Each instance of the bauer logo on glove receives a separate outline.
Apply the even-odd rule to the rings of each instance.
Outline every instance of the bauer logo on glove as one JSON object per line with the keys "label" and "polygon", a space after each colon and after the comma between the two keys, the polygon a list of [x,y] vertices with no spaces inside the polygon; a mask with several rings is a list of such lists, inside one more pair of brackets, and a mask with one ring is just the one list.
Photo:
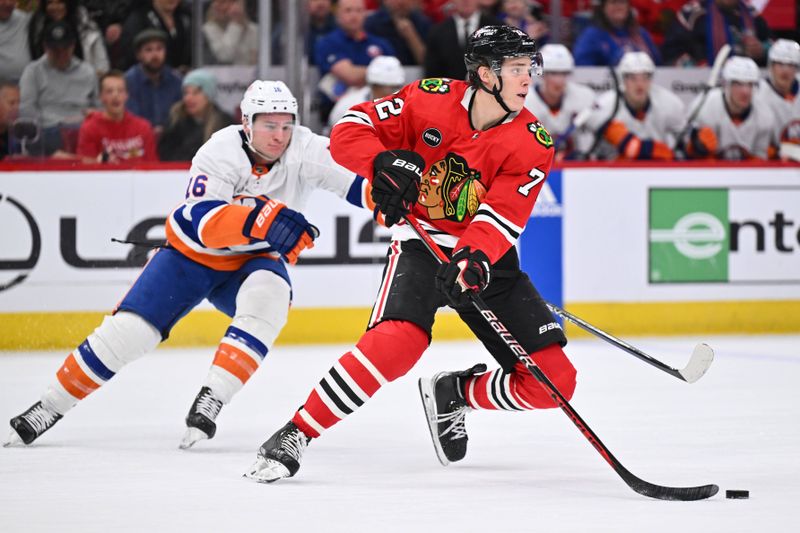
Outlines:
{"label": "bauer logo on glove", "polygon": [[419,166],[414,164],[398,158],[392,164],[392,166],[400,167],[411,171],[418,175],[421,179],[422,175],[422,171]]}
{"label": "bauer logo on glove", "polygon": [[279,207],[283,208],[283,204],[275,200],[269,200],[259,212],[255,222],[255,226],[260,229],[269,225],[277,212],[275,209]]}
{"label": "bauer logo on glove", "polygon": [[244,234],[252,239],[265,241],[290,264],[295,264],[299,255],[303,250],[313,248],[315,239],[319,236],[319,229],[308,222],[302,214],[287,207],[282,203],[272,199],[253,209],[245,225]]}
{"label": "bauer logo on glove", "polygon": [[371,194],[378,210],[384,214],[386,227],[392,226],[412,210],[418,198],[422,173],[425,167],[425,160],[416,152],[405,150],[393,150],[379,153],[373,161],[373,177]]}

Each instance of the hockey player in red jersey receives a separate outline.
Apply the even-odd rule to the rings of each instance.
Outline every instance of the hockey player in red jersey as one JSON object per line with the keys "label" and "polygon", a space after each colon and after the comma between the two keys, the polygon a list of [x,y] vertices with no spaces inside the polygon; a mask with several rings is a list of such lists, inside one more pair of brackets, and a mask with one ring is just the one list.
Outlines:
{"label": "hockey player in red jersey", "polygon": [[[486,26],[471,36],[465,57],[470,82],[429,78],[408,85],[394,95],[353,107],[332,130],[331,152],[338,163],[372,180],[372,196],[393,232],[387,263],[367,330],[356,345],[332,366],[292,418],[260,447],[257,460],[245,476],[264,483],[295,475],[307,443],[363,405],[383,385],[408,373],[428,346],[437,308],[450,304],[501,365],[488,373],[484,364],[462,372],[442,372],[419,383],[436,451],[443,465],[465,457],[467,438],[463,415],[470,409],[525,410],[557,407],[470,304],[466,291],[477,291],[566,398],[572,398],[577,373],[562,349],[567,340],[528,277],[521,270],[514,246],[528,219],[553,160],[553,140],[524,104],[534,69],[540,74],[541,60],[534,41],[521,31],[507,26]],[[441,268],[402,217],[412,212],[436,242],[452,256]]]}

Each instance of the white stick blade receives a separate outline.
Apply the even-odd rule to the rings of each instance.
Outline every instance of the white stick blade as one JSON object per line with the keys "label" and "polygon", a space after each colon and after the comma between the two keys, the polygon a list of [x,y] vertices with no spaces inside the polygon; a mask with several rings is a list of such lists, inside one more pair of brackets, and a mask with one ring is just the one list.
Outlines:
{"label": "white stick blade", "polygon": [[685,368],[679,371],[682,377],[689,383],[693,383],[700,379],[706,372],[712,363],[714,358],[714,353],[711,347],[704,343],[700,343],[695,348],[689,362]]}

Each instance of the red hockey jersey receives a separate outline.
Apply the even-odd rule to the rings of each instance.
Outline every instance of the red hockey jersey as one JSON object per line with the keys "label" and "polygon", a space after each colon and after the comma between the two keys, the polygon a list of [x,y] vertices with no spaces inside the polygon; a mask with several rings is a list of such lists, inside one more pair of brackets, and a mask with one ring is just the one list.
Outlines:
{"label": "red hockey jersey", "polygon": [[[494,264],[513,245],[526,225],[539,192],[551,166],[554,152],[552,139],[547,131],[527,109],[511,115],[502,123],[483,131],[474,129],[468,114],[476,91],[465,82],[446,79],[425,79],[411,83],[396,93],[375,101],[352,107],[333,128],[330,148],[335,161],[371,181],[373,174],[372,161],[378,152],[393,149],[413,150],[421,155],[426,163],[418,201],[412,211],[440,245],[459,249],[467,246],[484,251]],[[401,222],[394,229],[393,238],[400,240],[414,238],[413,230]]]}

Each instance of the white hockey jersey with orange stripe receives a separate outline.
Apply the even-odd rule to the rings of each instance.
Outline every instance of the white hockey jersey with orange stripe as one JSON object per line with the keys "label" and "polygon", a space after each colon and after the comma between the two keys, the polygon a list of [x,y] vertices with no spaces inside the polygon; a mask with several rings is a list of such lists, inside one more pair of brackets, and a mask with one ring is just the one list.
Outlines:
{"label": "white hockey jersey with orange stripe", "polygon": [[[597,150],[601,159],[614,159],[618,157],[617,148],[608,143],[607,128],[615,122],[622,124],[628,132],[642,140],[650,140],[663,143],[671,149],[676,145],[678,135],[684,124],[684,104],[678,97],[666,88],[653,84],[650,90],[648,107],[642,112],[637,113],[627,106],[624,97],[613,90],[607,91],[598,96],[594,106],[594,111],[587,122],[586,127],[594,132],[604,128],[604,138]],[[612,116],[618,96],[621,100],[614,116]]]}
{"label": "white hockey jersey with orange stripe", "polygon": [[761,80],[757,94],[772,110],[776,124],[778,142],[783,143],[790,143],[800,145],[800,88],[796,80],[789,94],[785,96],[778,93],[772,84],[767,80]]}
{"label": "white hockey jersey with orange stripe", "polygon": [[271,199],[281,202],[291,209],[302,212],[311,193],[316,189],[327,190],[360,207],[374,208],[370,195],[370,185],[365,179],[337,164],[330,155],[328,138],[315,134],[305,127],[296,126],[289,144],[283,155],[269,167],[256,165],[246,145],[246,140],[242,126],[229,126],[215,133],[198,151],[192,161],[186,199],[167,217],[166,230],[168,244],[195,262],[216,270],[236,270],[255,255],[264,255],[281,260],[266,241],[253,241],[242,233],[247,211],[241,208],[234,217],[226,207],[233,205],[252,207]]}
{"label": "white hockey jersey with orange stripe", "polygon": [[772,111],[766,102],[754,92],[751,106],[745,117],[741,120],[736,120],[731,117],[724,100],[724,93],[722,88],[714,88],[709,91],[706,101],[696,118],[697,125],[701,127],[706,126],[713,130],[718,140],[717,158],[728,160],[769,159],[771,150],[777,145],[777,123]]}

